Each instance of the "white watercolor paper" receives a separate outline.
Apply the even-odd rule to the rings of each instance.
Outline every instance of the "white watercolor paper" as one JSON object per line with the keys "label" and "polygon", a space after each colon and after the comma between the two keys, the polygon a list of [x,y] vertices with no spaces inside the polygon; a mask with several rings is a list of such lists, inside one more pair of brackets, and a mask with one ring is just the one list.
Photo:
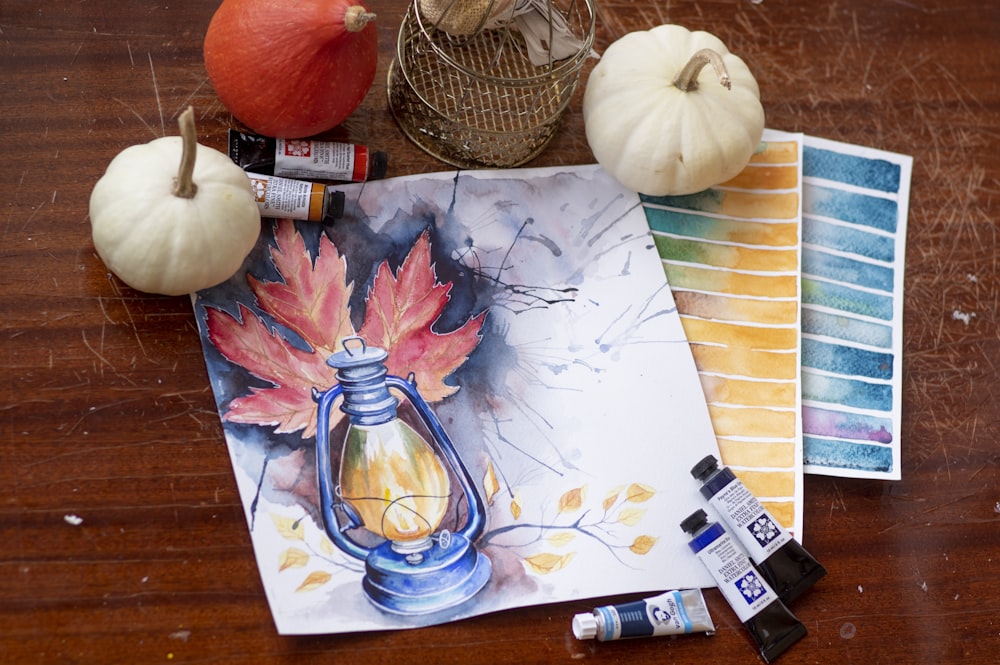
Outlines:
{"label": "white watercolor paper", "polygon": [[[195,294],[194,304],[209,372],[267,597],[280,634],[330,633],[415,627],[521,606],[626,593],[714,585],[701,563],[691,553],[678,523],[705,503],[688,471],[702,456],[719,453],[697,371],[637,195],[622,189],[597,166],[486,172],[452,172],[348,185],[346,215],[330,229],[307,223],[278,222],[265,233],[241,271],[224,285]],[[307,434],[311,423],[291,417],[255,424],[245,408],[234,423],[234,409],[280,391],[277,380],[265,380],[269,361],[284,353],[301,359],[321,355],[261,295],[267,284],[280,287],[292,269],[274,259],[306,261],[302,279],[342,262],[349,288],[350,328],[364,332],[376,325],[364,320],[378,278],[384,286],[422,246],[427,241],[436,284],[448,286],[448,302],[433,326],[443,338],[481,316],[480,340],[465,362],[445,379],[455,392],[430,403],[487,504],[485,528],[474,544],[492,565],[487,586],[460,604],[431,614],[398,615],[372,604],[363,588],[364,562],[341,551],[328,537],[316,506],[315,436]],[[249,369],[230,357],[247,358],[254,343],[269,350],[255,356],[263,366]],[[331,279],[323,289],[345,289],[345,280]],[[322,289],[311,296],[319,303],[332,292]]]}

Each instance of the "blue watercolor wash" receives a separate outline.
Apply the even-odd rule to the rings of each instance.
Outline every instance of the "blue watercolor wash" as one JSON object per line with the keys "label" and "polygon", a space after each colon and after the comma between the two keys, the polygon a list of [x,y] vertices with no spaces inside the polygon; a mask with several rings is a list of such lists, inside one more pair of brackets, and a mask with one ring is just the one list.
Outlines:
{"label": "blue watercolor wash", "polygon": [[680,196],[661,196],[657,197],[640,194],[640,200],[645,204],[652,204],[679,209],[706,212],[717,212],[721,207],[725,196],[724,192],[713,189],[708,189],[698,193]]}
{"label": "blue watercolor wash", "polygon": [[839,345],[812,339],[802,339],[801,363],[804,367],[838,374],[886,381],[892,379],[894,368],[894,354],[866,350],[862,348]]}
{"label": "blue watercolor wash", "polygon": [[803,215],[802,240],[805,245],[815,245],[842,252],[854,254],[873,260],[889,263],[895,262],[895,238],[870,232],[863,229],[838,225]]}
{"label": "blue watercolor wash", "polygon": [[803,374],[809,378],[802,380],[802,400],[889,412],[893,405],[893,390],[891,385],[865,382],[861,380],[834,377],[813,373],[804,368]]}
{"label": "blue watercolor wash", "polygon": [[894,270],[891,268],[829,253],[817,249],[806,248],[802,249],[802,270],[803,274],[876,290],[892,293],[894,285]]}
{"label": "blue watercolor wash", "polygon": [[803,437],[803,460],[806,465],[874,472],[890,472],[893,467],[893,447],[867,444],[861,444],[838,440],[819,439],[811,437]]}
{"label": "blue watercolor wash", "polygon": [[727,240],[729,235],[728,225],[719,223],[718,219],[713,218],[702,215],[650,207],[643,207],[651,232],[656,233],[665,233],[712,240]]}
{"label": "blue watercolor wash", "polygon": [[821,216],[893,233],[897,231],[898,215],[898,204],[891,200],[858,193],[813,185],[806,189],[803,199],[803,213]]}
{"label": "blue watercolor wash", "polygon": [[806,146],[803,149],[803,177],[818,177],[860,187],[891,193],[896,193],[900,190],[901,166],[882,159],[875,159]]}
{"label": "blue watercolor wash", "polygon": [[804,276],[801,281],[802,285],[802,304],[807,305],[823,306],[832,309],[888,321],[893,320],[893,297],[863,291],[853,288],[809,278]]}
{"label": "blue watercolor wash", "polygon": [[808,334],[834,338],[844,341],[875,347],[888,349],[892,348],[893,331],[891,326],[862,320],[837,313],[829,313],[807,308],[803,308],[801,316],[801,329],[804,334]]}

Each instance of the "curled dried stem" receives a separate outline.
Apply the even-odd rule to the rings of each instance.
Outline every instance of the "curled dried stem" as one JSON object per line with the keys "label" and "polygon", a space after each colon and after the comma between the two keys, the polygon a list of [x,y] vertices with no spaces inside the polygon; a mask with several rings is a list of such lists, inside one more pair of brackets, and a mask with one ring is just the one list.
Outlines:
{"label": "curled dried stem", "polygon": [[698,77],[704,66],[711,64],[715,70],[721,84],[731,90],[731,79],[722,57],[718,52],[708,48],[703,48],[692,55],[688,62],[675,78],[673,84],[682,91],[689,92],[698,88]]}

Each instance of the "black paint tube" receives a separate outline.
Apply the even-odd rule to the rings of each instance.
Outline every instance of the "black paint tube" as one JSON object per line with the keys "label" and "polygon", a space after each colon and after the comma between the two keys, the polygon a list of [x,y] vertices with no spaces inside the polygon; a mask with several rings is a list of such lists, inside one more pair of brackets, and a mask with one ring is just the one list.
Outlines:
{"label": "black paint tube", "polygon": [[228,131],[229,155],[234,162],[246,171],[293,179],[347,182],[360,182],[384,178],[387,170],[387,156],[385,152],[372,150],[363,145],[307,139],[278,139],[232,130]]}
{"label": "black paint tube", "polygon": [[738,544],[720,523],[709,522],[704,510],[699,509],[681,522],[681,528],[691,536],[689,547],[699,558],[711,574],[723,595],[755,642],[765,662],[770,663],[807,634],[806,628],[785,605],[758,572]]}
{"label": "black paint tube", "polygon": [[691,475],[702,483],[701,493],[717,511],[744,548],[763,576],[783,601],[789,605],[826,574],[825,568],[792,537],[728,467],[720,467],[717,459],[709,454],[691,469]]}

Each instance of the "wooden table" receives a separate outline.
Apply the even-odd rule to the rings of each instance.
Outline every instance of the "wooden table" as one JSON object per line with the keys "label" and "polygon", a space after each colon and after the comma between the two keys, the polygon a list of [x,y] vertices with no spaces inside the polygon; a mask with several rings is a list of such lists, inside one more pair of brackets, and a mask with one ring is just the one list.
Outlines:
{"label": "wooden table", "polygon": [[[5,1],[0,4],[0,187],[5,199],[0,216],[0,425],[0,663],[357,663],[754,662],[758,659],[743,629],[715,589],[706,593],[719,630],[715,637],[666,638],[604,643],[575,641],[569,619],[592,601],[517,610],[414,631],[292,638],[277,636],[263,594],[188,299],[138,294],[111,277],[92,247],[87,204],[90,190],[115,153],[174,130],[177,115],[188,103],[196,106],[202,142],[220,149],[233,118],[215,97],[202,63],[201,42],[217,1],[81,0],[70,2]],[[770,127],[911,154],[915,158],[906,268],[902,481],[805,478],[805,544],[829,569],[828,577],[794,607],[810,634],[779,661],[785,663],[995,663],[1000,650],[1000,410],[996,405],[1000,255],[1000,5],[993,0],[706,1],[604,0],[599,3],[598,50],[629,31],[668,22],[713,31],[748,62],[759,81]],[[404,139],[387,110],[385,80],[405,2],[372,1],[379,15],[380,73],[364,104],[343,126],[349,139],[382,147],[390,153],[390,176],[440,170],[444,166]],[[532,166],[591,162],[577,98],[558,136]]]}

